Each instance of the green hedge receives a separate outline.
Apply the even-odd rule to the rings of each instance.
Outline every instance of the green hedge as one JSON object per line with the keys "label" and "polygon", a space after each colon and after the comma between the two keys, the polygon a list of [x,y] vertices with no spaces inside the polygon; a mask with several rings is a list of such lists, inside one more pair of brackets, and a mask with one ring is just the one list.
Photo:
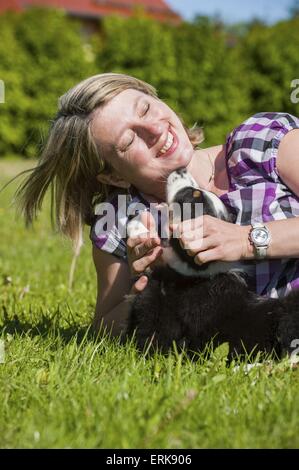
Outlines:
{"label": "green hedge", "polygon": [[1,120],[0,129],[0,156],[7,154],[20,154],[25,157],[30,158],[38,155],[42,139],[56,110],[58,97],[77,82],[95,72],[94,64],[90,62],[84,50],[84,45],[79,33],[79,25],[66,18],[63,12],[45,9],[30,9],[22,14],[7,14],[0,16],[0,78],[5,82],[5,103],[0,105]]}
{"label": "green hedge", "polygon": [[80,31],[80,25],[60,11],[32,8],[21,14],[7,14],[0,16],[0,78],[5,82],[6,102],[0,105],[0,157],[9,154],[19,154],[26,158],[37,157],[51,117],[55,114],[58,97],[77,82],[95,73],[111,71],[128,73],[151,83],[158,89],[160,97],[176,110],[189,126],[196,122],[204,127],[207,145],[220,144],[230,130],[251,114],[264,110],[287,111],[299,115],[299,105],[291,102],[291,81],[299,77],[299,19],[295,18],[270,27],[260,24],[247,25],[241,33],[229,31],[225,26],[205,18],[199,18],[190,23],[184,22],[178,27],[157,23],[138,13],[133,18],[108,17],[101,21],[100,33],[88,38]]}

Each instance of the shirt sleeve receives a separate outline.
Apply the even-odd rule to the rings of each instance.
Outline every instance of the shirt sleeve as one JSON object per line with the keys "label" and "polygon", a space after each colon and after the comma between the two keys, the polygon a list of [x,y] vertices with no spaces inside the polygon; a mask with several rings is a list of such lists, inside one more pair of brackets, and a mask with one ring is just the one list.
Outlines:
{"label": "shirt sleeve", "polygon": [[127,259],[126,236],[126,226],[127,220],[126,211],[119,207],[119,202],[118,195],[114,195],[105,202],[100,204],[100,207],[96,206],[95,209],[95,216],[90,232],[90,240],[95,247],[106,252],[114,255],[122,259]]}
{"label": "shirt sleeve", "polygon": [[299,127],[299,118],[287,113],[258,113],[249,118],[236,128],[228,135],[226,143],[226,151],[228,170],[236,182],[242,178],[242,184],[246,184],[251,185],[256,183],[259,179],[270,180],[274,182],[279,182],[279,177],[276,165],[276,159],[279,145],[282,139],[289,131]]}

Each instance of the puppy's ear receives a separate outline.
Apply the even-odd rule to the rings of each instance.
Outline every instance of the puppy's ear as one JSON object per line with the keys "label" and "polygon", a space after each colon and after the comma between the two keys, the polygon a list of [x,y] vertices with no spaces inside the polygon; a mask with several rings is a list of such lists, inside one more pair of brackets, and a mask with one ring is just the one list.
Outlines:
{"label": "puppy's ear", "polygon": [[192,196],[195,198],[197,198],[201,197],[201,191],[197,189],[196,188],[193,192]]}

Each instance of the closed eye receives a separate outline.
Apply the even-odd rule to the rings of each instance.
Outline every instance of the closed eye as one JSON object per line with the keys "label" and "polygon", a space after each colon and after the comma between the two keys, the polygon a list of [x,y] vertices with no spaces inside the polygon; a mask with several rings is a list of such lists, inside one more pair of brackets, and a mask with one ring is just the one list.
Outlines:
{"label": "closed eye", "polygon": [[[141,114],[141,117],[144,117],[148,112],[150,108],[150,103],[146,102],[147,103],[144,103]],[[135,136],[136,134],[134,133],[130,141],[125,147],[123,150],[123,152],[127,151],[127,150],[132,144],[135,138]]]}
{"label": "closed eye", "polygon": [[141,117],[142,115],[142,117],[146,115],[150,108],[150,103],[146,102],[148,103],[145,103],[143,107]]}
{"label": "closed eye", "polygon": [[130,141],[126,146],[124,150],[125,151],[130,147],[133,142],[135,138],[135,135],[137,134],[134,133]]}

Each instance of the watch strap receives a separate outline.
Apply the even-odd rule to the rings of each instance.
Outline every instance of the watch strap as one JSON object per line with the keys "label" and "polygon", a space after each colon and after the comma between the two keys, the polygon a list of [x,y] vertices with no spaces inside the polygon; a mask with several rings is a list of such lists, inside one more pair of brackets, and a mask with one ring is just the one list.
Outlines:
{"label": "watch strap", "polygon": [[267,255],[267,250],[268,246],[255,246],[255,250],[257,259],[264,259]]}

